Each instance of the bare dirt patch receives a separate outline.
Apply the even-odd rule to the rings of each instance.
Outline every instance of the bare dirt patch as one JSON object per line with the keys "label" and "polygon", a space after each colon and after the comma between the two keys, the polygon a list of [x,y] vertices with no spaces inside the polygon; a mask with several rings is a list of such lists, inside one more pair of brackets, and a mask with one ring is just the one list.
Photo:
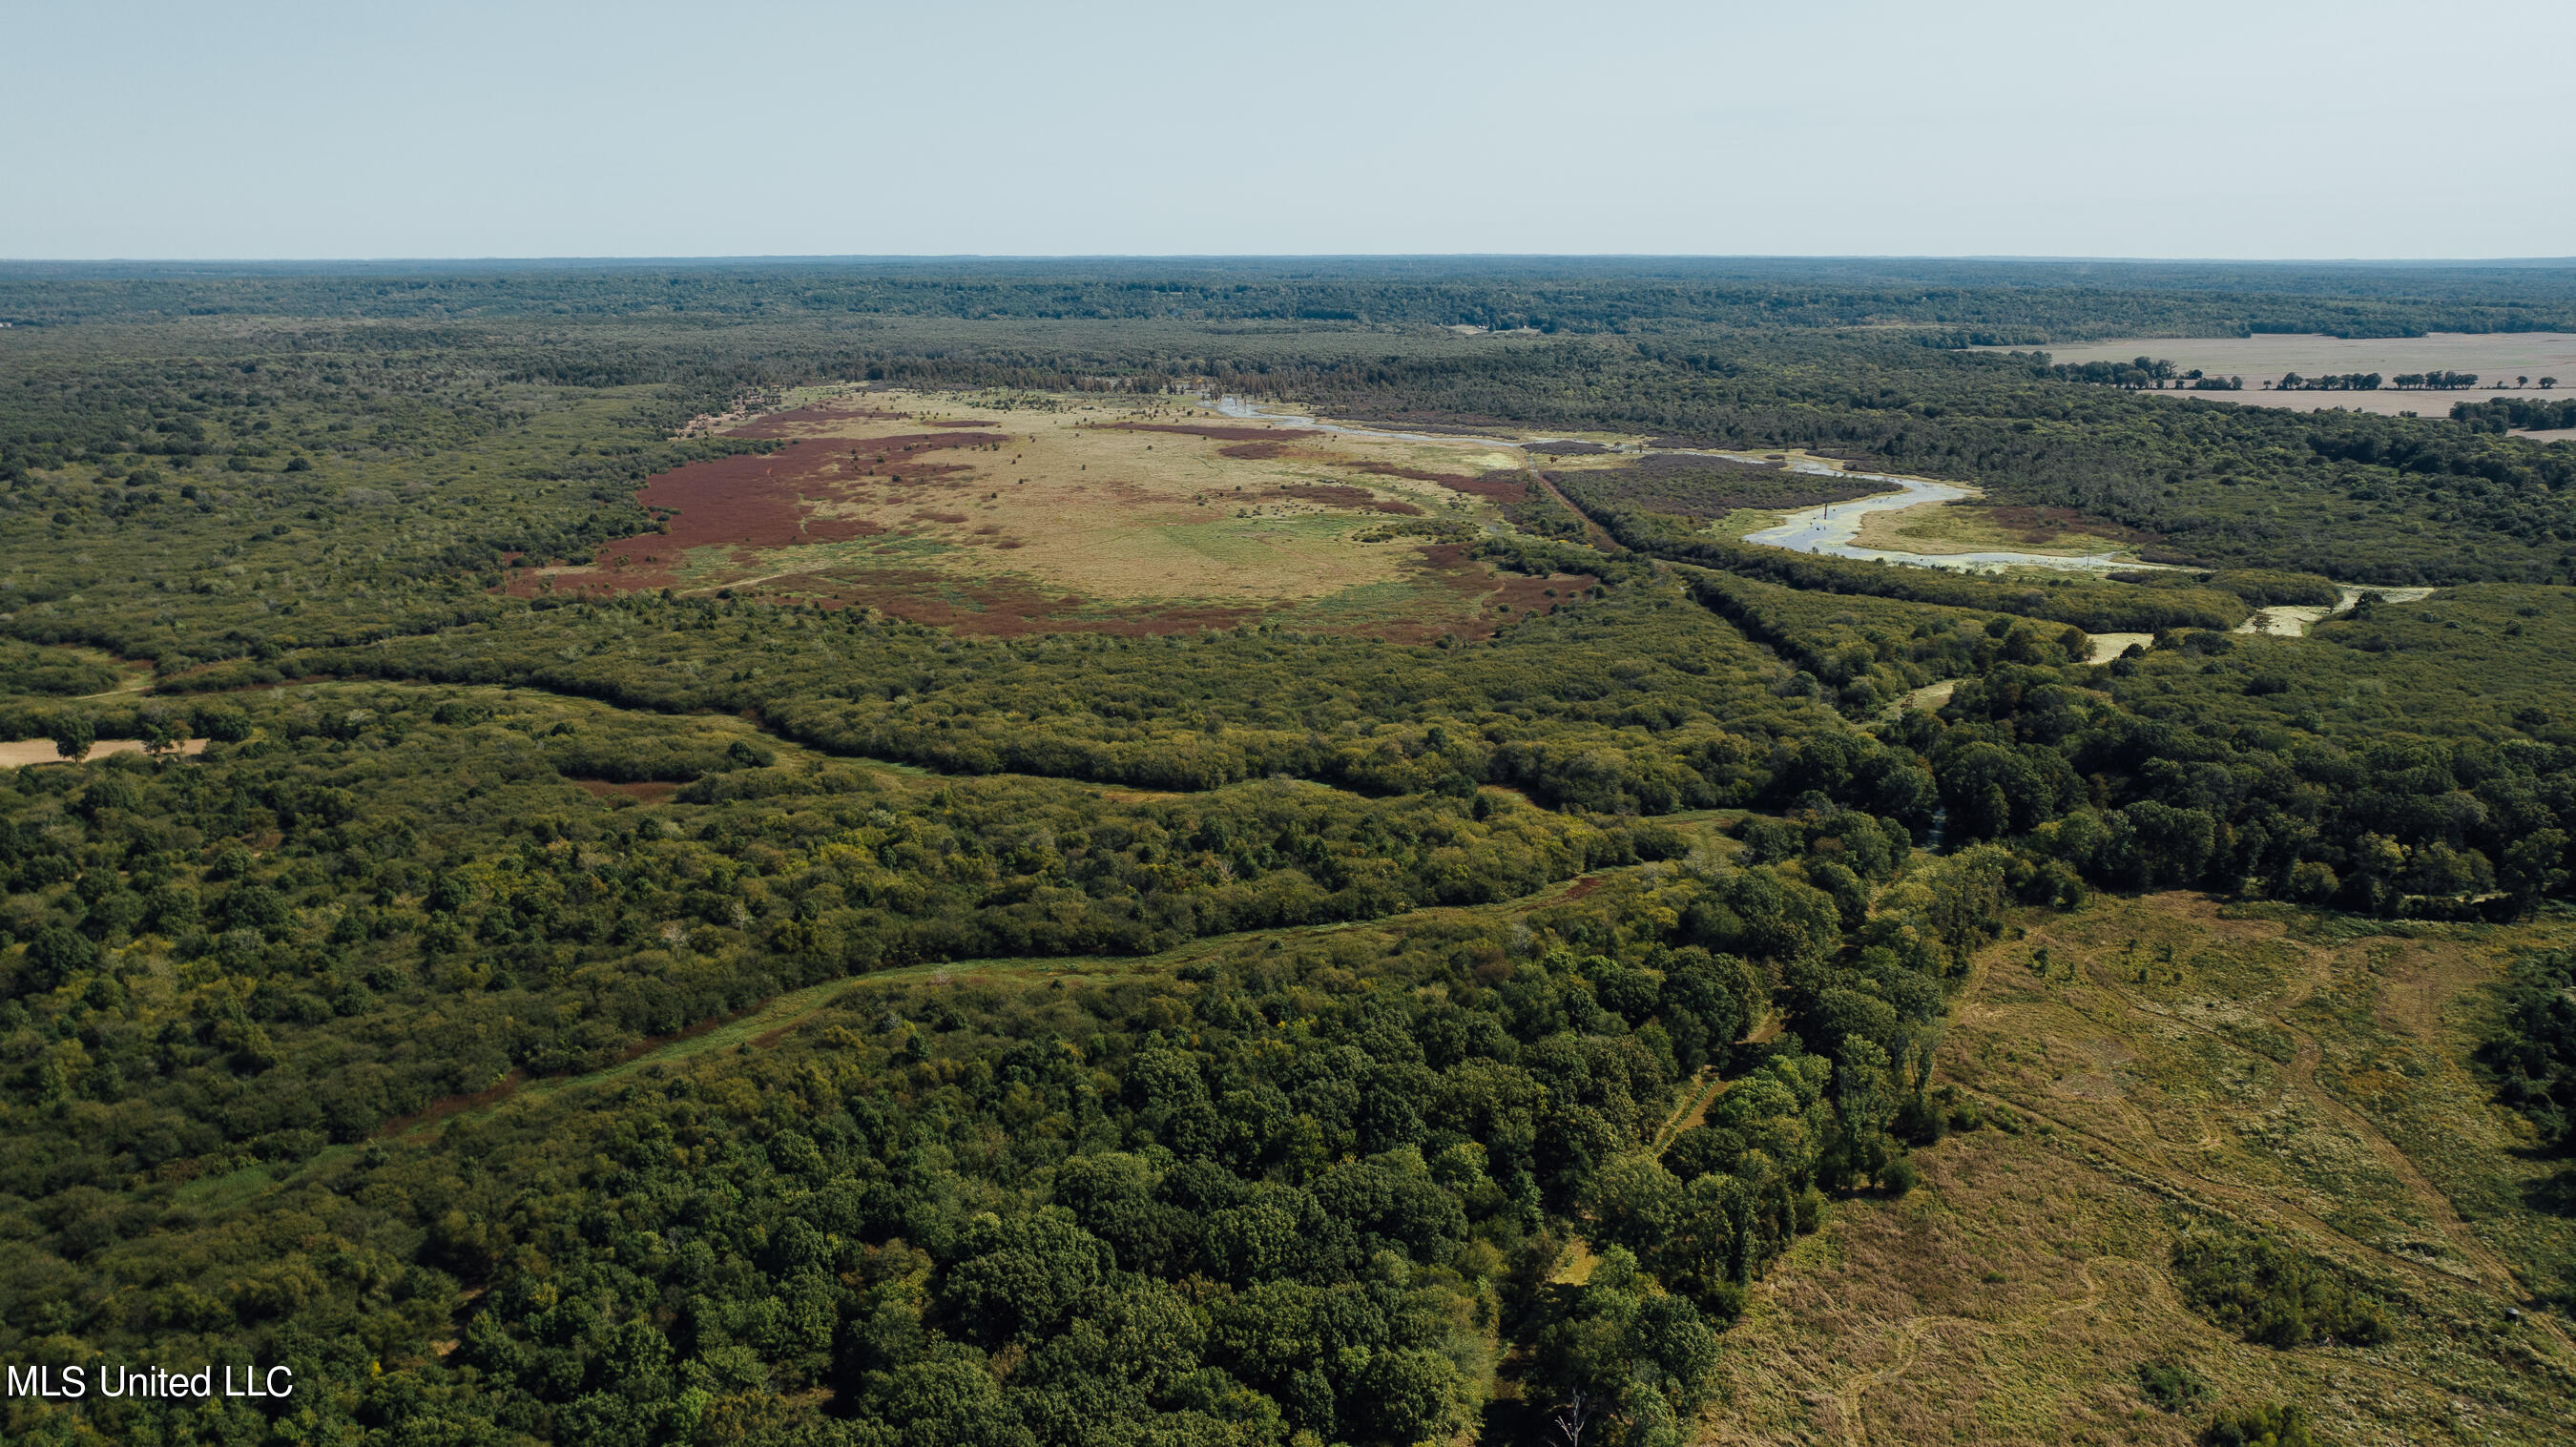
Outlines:
{"label": "bare dirt patch", "polygon": [[[53,741],[48,740],[0,741],[0,768],[12,768],[35,764],[64,763]],[[82,762],[89,762],[105,756],[144,752],[144,745],[138,740],[101,740],[94,743]],[[192,756],[202,753],[209,741],[202,738],[182,740],[176,750],[180,755]]]}

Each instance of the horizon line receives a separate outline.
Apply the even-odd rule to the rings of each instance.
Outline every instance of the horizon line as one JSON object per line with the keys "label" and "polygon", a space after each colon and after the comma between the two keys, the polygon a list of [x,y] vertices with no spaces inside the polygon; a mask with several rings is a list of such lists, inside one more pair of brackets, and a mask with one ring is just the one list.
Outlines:
{"label": "horizon line", "polygon": [[2576,268],[2576,255],[2479,257],[2310,257],[2108,256],[1975,253],[1408,252],[1351,252],[779,253],[631,254],[249,257],[0,257],[0,268],[440,266],[640,266],[651,265],[1188,262],[1569,262],[1930,262],[2047,265],[2327,266]]}

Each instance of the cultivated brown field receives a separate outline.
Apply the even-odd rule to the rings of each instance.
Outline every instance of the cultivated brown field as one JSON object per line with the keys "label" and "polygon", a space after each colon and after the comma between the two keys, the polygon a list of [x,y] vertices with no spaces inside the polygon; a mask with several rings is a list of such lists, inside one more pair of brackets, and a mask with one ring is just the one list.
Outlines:
{"label": "cultivated brown field", "polygon": [[[2046,347],[2055,362],[2126,361],[2142,355],[2172,360],[2181,370],[2199,369],[2216,376],[2243,376],[2247,389],[2240,392],[2172,391],[2159,394],[2308,411],[2340,409],[2395,415],[2447,416],[2452,402],[2504,396],[2564,396],[2576,391],[2576,333],[2438,333],[2416,338],[2350,339],[2304,334],[2269,334],[2243,338],[2134,338]],[[2480,386],[2465,390],[2398,390],[2386,387],[2371,392],[2262,391],[2259,384],[2293,371],[2309,376],[2376,371],[2385,376],[2444,369],[2478,375]],[[2493,382],[2557,376],[2559,388],[2545,394],[2538,386],[2496,388]]]}

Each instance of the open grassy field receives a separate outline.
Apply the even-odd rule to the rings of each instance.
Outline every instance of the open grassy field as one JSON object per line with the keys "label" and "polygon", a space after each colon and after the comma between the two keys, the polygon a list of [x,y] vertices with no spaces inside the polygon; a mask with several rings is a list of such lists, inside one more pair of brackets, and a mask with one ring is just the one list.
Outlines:
{"label": "open grassy field", "polygon": [[[2191,1442],[2216,1404],[2282,1401],[2306,1406],[2330,1443],[2564,1441],[2561,1407],[2576,1384],[2576,1351],[2545,1315],[2510,1313],[2557,1280],[2576,1245],[2576,1224],[2526,1206],[2528,1126],[2493,1103],[2469,1061],[2488,1006],[2484,988],[2516,949],[2566,942],[2566,919],[2513,928],[2409,925],[2389,934],[2360,921],[2171,894],[2099,901],[2075,914],[2034,918],[1980,955],[1953,1022],[1939,1074],[2009,1127],[1963,1132],[1918,1155],[1926,1185],[1903,1199],[1851,1202],[1766,1283],[1730,1343],[1715,1441]],[[2209,1230],[2271,1241],[2309,1258],[2383,1306],[2390,1333],[2379,1345],[2277,1348],[2251,1343],[2192,1309],[2171,1262],[2183,1233]],[[2179,1366],[2208,1389],[2199,1408],[2169,1414],[2141,1393],[2141,1363]]]}
{"label": "open grassy field", "polygon": [[2561,332],[2503,332],[2495,333],[2433,333],[2418,337],[2348,338],[2311,334],[2275,334],[2214,338],[2128,338],[2048,347],[2055,362],[2124,361],[2143,354],[2172,360],[2184,369],[2197,368],[2221,375],[2244,375],[2249,384],[2293,370],[2309,375],[2377,371],[2389,375],[2438,369],[2473,373],[2488,381],[2519,374],[2560,376],[2562,386],[2576,386],[2576,334]]}
{"label": "open grassy field", "polygon": [[[2387,415],[2447,416],[2451,402],[2504,396],[2555,396],[2576,385],[2576,333],[2535,332],[2529,333],[2438,333],[2406,338],[2343,338],[2321,335],[2279,334],[2218,338],[2132,338],[2049,347],[2055,362],[2126,361],[2142,355],[2173,360],[2178,368],[2245,378],[2244,392],[2179,392],[2202,399],[2310,411],[2338,408]],[[2376,371],[2386,377],[2434,369],[2475,374],[2481,381],[2475,389],[2434,391],[2384,389],[2366,392],[2262,391],[2260,384],[2293,371],[2310,376]],[[2517,377],[2535,384],[2544,376],[2559,378],[2558,391],[2544,392],[2535,385],[2515,385]]]}
{"label": "open grassy field", "polygon": [[590,564],[534,567],[513,580],[519,591],[666,588],[877,610],[976,632],[1012,632],[1036,625],[1166,633],[1289,613],[1301,624],[1404,634],[1482,636],[1503,613],[1542,603],[1550,580],[1505,579],[1464,557],[1467,541],[1502,527],[1485,474],[1519,469],[1517,452],[1486,437],[1404,442],[1223,417],[1190,399],[809,388],[766,415],[700,419],[735,436],[787,442],[778,452],[696,463],[653,478],[638,495],[669,530],[605,543]]}

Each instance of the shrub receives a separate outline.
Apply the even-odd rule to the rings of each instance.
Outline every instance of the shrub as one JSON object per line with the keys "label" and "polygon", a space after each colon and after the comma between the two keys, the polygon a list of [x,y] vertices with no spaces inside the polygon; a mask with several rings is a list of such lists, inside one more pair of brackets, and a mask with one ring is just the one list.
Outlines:
{"label": "shrub", "polygon": [[2240,1332],[2247,1340],[2287,1350],[2312,1343],[2366,1345],[2385,1339],[2388,1328],[2377,1304],[2347,1289],[2326,1264],[2271,1242],[2201,1228],[2187,1231],[2175,1245],[2172,1262],[2186,1303],[2220,1326]]}

